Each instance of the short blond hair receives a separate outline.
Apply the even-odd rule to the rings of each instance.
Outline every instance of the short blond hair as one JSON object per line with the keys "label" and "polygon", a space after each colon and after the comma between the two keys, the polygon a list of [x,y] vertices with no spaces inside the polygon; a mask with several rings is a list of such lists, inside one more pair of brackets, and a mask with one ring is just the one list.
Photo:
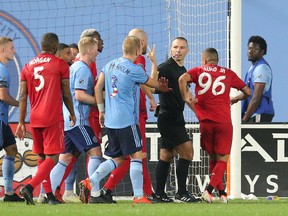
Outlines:
{"label": "short blond hair", "polygon": [[14,42],[13,41],[10,37],[4,36],[0,36],[0,46],[4,46],[2,45],[6,44],[10,42]]}
{"label": "short blond hair", "polygon": [[122,49],[124,54],[132,55],[136,54],[136,52],[138,49],[139,51],[141,46],[140,42],[140,39],[138,37],[134,36],[127,36],[124,40],[122,45]]}
{"label": "short blond hair", "polygon": [[83,39],[82,37],[78,43],[79,51],[79,53],[82,55],[84,55],[91,46],[98,45],[98,40],[94,38],[90,37],[83,37]]}

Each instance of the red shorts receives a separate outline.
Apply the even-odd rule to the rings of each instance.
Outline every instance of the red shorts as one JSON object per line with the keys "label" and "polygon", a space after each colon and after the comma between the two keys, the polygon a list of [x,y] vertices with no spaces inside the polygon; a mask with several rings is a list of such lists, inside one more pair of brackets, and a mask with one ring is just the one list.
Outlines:
{"label": "red shorts", "polygon": [[50,126],[41,128],[35,128],[31,127],[31,131],[33,139],[33,147],[32,149],[35,154],[43,154],[47,155],[52,154],[58,154],[62,153],[65,149],[64,138],[64,121],[60,121]]}
{"label": "red shorts", "polygon": [[101,127],[99,123],[99,117],[93,116],[90,115],[88,120],[89,120],[90,127],[91,127],[97,139],[100,144],[102,143],[102,138]]}
{"label": "red shorts", "polygon": [[142,139],[143,146],[142,147],[142,152],[145,152],[146,154],[147,150],[146,134],[146,119],[145,117],[141,117],[140,115],[139,120],[139,126]]}
{"label": "red shorts", "polygon": [[219,123],[208,121],[203,121],[205,122],[200,122],[201,144],[202,149],[206,151],[209,154],[230,154],[232,144],[233,128],[232,123]]}

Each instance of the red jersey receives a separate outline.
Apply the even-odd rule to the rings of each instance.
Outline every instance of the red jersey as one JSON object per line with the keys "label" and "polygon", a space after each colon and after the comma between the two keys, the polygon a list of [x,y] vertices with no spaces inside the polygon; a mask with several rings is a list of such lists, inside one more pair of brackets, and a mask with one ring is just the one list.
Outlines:
{"label": "red jersey", "polygon": [[24,66],[21,76],[21,81],[26,81],[27,85],[28,93],[31,105],[30,122],[31,127],[46,127],[54,124],[63,119],[62,103],[63,104],[62,94],[61,79],[69,79],[69,66],[65,61],[60,59],[49,53],[42,53],[37,56]]}
{"label": "red jersey", "polygon": [[[140,90],[140,108],[139,117],[142,117],[146,119],[148,118],[147,112],[146,101],[146,94],[141,88]],[[140,54],[134,63],[140,66],[146,71],[146,62],[145,58],[141,55]]]}
{"label": "red jersey", "polygon": [[238,90],[244,87],[245,83],[238,77],[236,73],[231,70],[227,68],[214,65],[205,65],[200,67],[196,67],[186,72],[191,76],[190,82],[196,83],[195,92],[199,102],[195,104],[195,110],[199,121],[208,120],[221,123],[227,122],[225,123],[231,122],[230,99],[230,88],[235,88]]}

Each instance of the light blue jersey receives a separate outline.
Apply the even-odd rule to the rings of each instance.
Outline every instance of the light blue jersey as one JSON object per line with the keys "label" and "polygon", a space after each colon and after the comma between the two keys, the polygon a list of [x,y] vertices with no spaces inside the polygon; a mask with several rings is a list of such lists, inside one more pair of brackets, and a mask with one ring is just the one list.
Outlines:
{"label": "light blue jersey", "polygon": [[[4,64],[0,62],[0,88],[8,88],[9,91],[10,83],[10,76],[7,69],[6,68]],[[0,120],[4,122],[7,126],[8,122],[8,117],[9,105],[5,103],[1,100],[0,101]]]}
{"label": "light blue jersey", "polygon": [[141,67],[135,64],[128,59],[122,57],[112,61],[105,65],[101,72],[105,73],[105,127],[116,129],[124,128],[131,125],[135,125],[139,123],[139,113],[140,91],[140,84],[146,83],[149,78]]}
{"label": "light blue jersey", "polygon": [[89,66],[85,63],[81,61],[76,61],[70,68],[70,90],[72,95],[74,110],[76,117],[76,124],[72,127],[70,127],[69,112],[65,105],[64,107],[63,105],[64,119],[65,124],[64,127],[64,131],[66,131],[70,130],[76,126],[83,125],[89,125],[88,119],[90,111],[90,106],[81,102],[80,102],[75,99],[75,90],[82,90],[86,91],[86,93],[93,96],[94,94],[94,80],[91,72]]}

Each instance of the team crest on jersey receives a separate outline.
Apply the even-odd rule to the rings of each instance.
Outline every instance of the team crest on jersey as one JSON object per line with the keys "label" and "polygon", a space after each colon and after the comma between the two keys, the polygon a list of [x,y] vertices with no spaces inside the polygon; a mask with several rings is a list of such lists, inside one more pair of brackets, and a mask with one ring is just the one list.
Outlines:
{"label": "team crest on jersey", "polygon": [[78,81],[79,85],[82,86],[85,84],[85,80],[83,79],[82,79]]}

